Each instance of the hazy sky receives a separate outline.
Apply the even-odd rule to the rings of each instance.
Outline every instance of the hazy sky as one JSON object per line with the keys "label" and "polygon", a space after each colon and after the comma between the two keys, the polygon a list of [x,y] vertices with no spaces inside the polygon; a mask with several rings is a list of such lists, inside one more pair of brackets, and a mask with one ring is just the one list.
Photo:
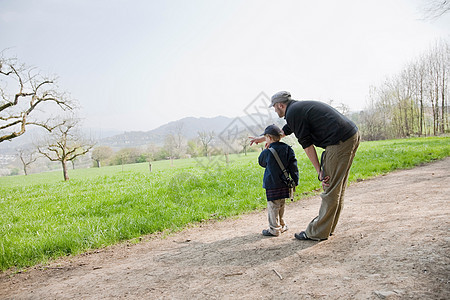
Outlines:
{"label": "hazy sky", "polygon": [[26,63],[37,67],[45,74],[59,75],[60,86],[80,102],[86,126],[127,131],[136,130],[147,131],[165,123],[189,116],[210,117],[221,115],[232,117],[243,115],[245,107],[262,92],[270,96],[280,90],[289,90],[295,99],[313,99],[347,104],[352,110],[364,109],[370,85],[378,85],[388,76],[398,73],[404,65],[429,49],[438,38],[450,39],[450,12],[436,21],[422,21],[423,0],[380,0],[298,1],[177,0],[159,1],[107,0],[0,0],[0,49]]}

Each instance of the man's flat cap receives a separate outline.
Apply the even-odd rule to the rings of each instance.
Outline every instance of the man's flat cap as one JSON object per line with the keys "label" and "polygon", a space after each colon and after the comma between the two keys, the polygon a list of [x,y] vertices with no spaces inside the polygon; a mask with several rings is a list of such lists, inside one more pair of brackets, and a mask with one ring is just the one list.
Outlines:
{"label": "man's flat cap", "polygon": [[287,102],[285,101],[291,100],[291,95],[289,92],[285,91],[281,91],[279,92],[278,92],[271,97],[271,104],[269,107],[269,108],[274,106],[274,104],[282,102]]}

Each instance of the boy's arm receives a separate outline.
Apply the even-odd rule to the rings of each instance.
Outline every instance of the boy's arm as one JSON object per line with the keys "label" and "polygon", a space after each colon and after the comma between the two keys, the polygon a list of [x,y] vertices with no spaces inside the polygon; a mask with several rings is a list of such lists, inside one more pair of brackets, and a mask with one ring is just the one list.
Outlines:
{"label": "boy's arm", "polygon": [[266,152],[270,150],[265,149],[265,150],[262,151],[258,158],[258,162],[260,166],[265,168],[267,164],[266,161],[265,156],[266,158]]}

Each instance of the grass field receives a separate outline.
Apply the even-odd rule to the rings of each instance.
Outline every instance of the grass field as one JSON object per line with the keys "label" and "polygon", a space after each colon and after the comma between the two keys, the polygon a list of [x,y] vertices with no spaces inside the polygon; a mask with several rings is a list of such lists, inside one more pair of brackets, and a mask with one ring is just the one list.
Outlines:
{"label": "grass field", "polygon": [[[26,267],[68,254],[75,254],[155,232],[179,230],[188,224],[214,218],[223,218],[266,207],[265,192],[262,188],[263,169],[257,163],[258,152],[246,155],[230,155],[228,165],[223,157],[196,159],[175,160],[172,166],[170,161],[152,162],[152,173],[147,163],[119,166],[74,170],[69,171],[70,181],[63,182],[61,172],[56,172],[0,178],[0,269],[5,270],[12,267]],[[401,168],[410,168],[419,164],[450,156],[450,138],[415,138],[413,139],[367,142],[361,144],[355,159],[349,180],[365,179]],[[295,151],[297,155],[300,177],[296,201],[320,188],[314,169],[301,149],[296,146]]]}

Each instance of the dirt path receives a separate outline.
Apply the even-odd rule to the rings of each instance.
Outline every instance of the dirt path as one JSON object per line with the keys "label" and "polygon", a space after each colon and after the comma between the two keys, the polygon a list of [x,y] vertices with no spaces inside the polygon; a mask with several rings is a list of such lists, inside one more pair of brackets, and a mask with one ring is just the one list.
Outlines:
{"label": "dirt path", "polygon": [[442,161],[404,171],[398,171],[385,176],[351,185],[347,190],[346,204],[334,237],[322,242],[300,241],[293,239],[294,231],[302,230],[318,212],[320,201],[318,196],[288,204],[286,220],[291,230],[276,238],[263,237],[260,233],[266,226],[266,212],[257,212],[221,222],[210,222],[164,238],[148,237],[141,243],[133,245],[122,244],[79,256],[67,258],[14,275],[6,273],[0,274],[0,299],[101,299],[120,298],[143,299],[369,299],[450,299],[450,184],[450,157]]}

